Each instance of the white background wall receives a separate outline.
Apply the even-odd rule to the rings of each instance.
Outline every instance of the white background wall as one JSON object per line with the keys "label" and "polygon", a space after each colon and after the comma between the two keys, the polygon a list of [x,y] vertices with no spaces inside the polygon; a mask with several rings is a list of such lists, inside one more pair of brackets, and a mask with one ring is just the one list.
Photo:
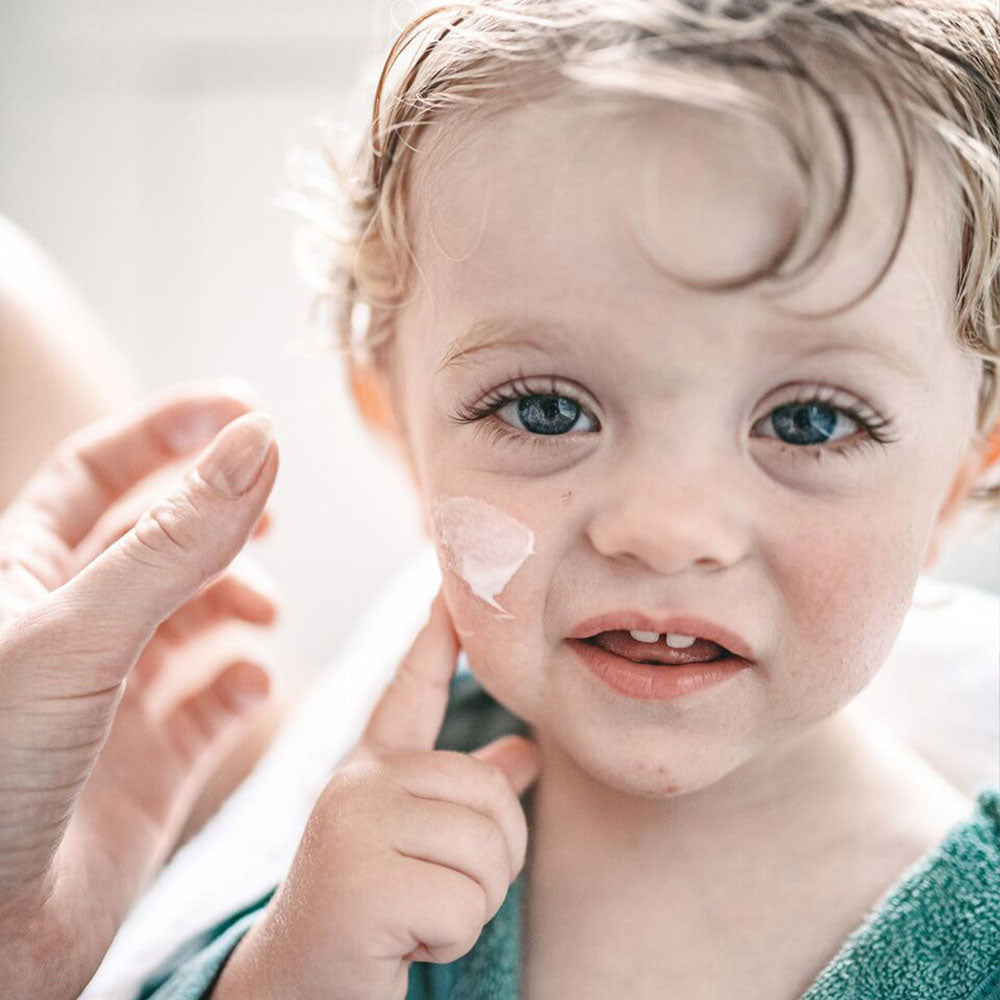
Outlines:
{"label": "white background wall", "polygon": [[[294,271],[290,247],[295,222],[269,203],[282,182],[284,152],[298,127],[318,114],[355,120],[369,110],[370,92],[357,82],[390,40],[392,22],[404,23],[412,4],[354,0],[221,0],[163,3],[146,0],[6,0],[0,6],[0,209],[39,239],[77,283],[150,390],[190,376],[233,373],[256,385],[262,405],[274,416],[283,466],[274,497],[277,528],[260,555],[286,596],[281,641],[296,667],[308,669],[322,662],[381,581],[420,547],[418,515],[401,474],[360,426],[347,399],[339,361],[293,350],[307,335],[308,292]],[[1000,590],[1000,525],[993,525],[952,550],[937,575]]]}

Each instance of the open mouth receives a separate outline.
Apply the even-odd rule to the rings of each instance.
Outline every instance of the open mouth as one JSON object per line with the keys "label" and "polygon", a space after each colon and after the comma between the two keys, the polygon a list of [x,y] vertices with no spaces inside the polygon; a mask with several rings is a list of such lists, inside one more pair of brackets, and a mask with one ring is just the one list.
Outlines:
{"label": "open mouth", "polygon": [[728,680],[751,666],[751,662],[713,641],[697,636],[614,629],[567,639],[581,664],[606,685],[620,694],[638,700],[673,701]]}
{"label": "open mouth", "polygon": [[[709,640],[696,637],[691,642],[689,637],[679,637],[660,634],[653,641],[651,633],[643,633],[643,639],[636,639],[631,632],[623,630],[611,630],[598,633],[581,641],[636,663],[651,665],[676,666],[695,663],[708,663],[732,658],[733,654],[723,646]],[[686,641],[687,645],[670,645],[669,640],[679,643]]]}

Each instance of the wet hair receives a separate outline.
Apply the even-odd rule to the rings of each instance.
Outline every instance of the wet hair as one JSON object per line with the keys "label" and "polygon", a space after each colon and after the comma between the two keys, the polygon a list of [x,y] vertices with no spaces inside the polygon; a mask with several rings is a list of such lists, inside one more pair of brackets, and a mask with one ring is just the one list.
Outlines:
{"label": "wet hair", "polygon": [[[906,229],[914,189],[917,149],[929,149],[961,195],[960,242],[953,320],[958,346],[981,361],[976,438],[996,440],[1000,403],[1000,19],[982,0],[484,0],[435,6],[418,15],[400,31],[378,75],[370,122],[349,163],[333,144],[298,152],[288,204],[311,223],[309,268],[315,278],[317,314],[338,347],[377,365],[384,364],[394,334],[396,313],[414,289],[413,214],[407,210],[418,156],[455,131],[512,107],[565,96],[584,101],[677,101],[753,118],[779,131],[807,185],[815,183],[818,153],[796,131],[788,111],[788,94],[808,97],[829,115],[840,149],[842,172],[834,206],[814,246],[801,253],[803,219],[787,244],[762,267],[731,281],[695,286],[726,291],[761,282],[791,282],[825,259],[847,216],[856,176],[855,132],[842,96],[847,82],[861,83],[885,113],[889,134],[898,145],[903,206],[893,247],[865,290],[830,313],[848,309],[875,288],[892,265]],[[1000,509],[1000,483],[974,487],[968,498]],[[769,90],[786,96],[768,100]],[[770,78],[777,88],[759,86]]]}

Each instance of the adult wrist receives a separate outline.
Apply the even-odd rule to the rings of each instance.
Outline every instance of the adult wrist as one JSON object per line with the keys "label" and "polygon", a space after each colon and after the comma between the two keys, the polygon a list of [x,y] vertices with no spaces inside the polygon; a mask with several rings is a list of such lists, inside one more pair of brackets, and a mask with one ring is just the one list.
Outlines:
{"label": "adult wrist", "polygon": [[5,908],[0,916],[0,967],[3,971],[2,982],[4,996],[19,997],[45,997],[49,1000],[75,1000],[96,972],[100,959],[81,952],[80,935],[68,933],[49,905],[35,908]]}

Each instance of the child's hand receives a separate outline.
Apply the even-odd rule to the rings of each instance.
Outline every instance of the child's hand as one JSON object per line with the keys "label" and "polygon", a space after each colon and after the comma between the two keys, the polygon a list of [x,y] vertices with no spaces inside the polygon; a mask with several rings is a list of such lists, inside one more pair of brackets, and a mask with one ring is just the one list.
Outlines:
{"label": "child's hand", "polygon": [[213,998],[281,997],[290,1000],[401,1000],[406,996],[410,961],[448,963],[468,952],[499,907],[525,862],[528,824],[518,798],[539,774],[540,760],[535,743],[520,736],[507,736],[469,754],[433,750],[445,714],[458,645],[443,598],[438,594],[428,620],[374,710],[361,739],[323,791],[312,812],[288,876],[258,922],[228,961]]}

